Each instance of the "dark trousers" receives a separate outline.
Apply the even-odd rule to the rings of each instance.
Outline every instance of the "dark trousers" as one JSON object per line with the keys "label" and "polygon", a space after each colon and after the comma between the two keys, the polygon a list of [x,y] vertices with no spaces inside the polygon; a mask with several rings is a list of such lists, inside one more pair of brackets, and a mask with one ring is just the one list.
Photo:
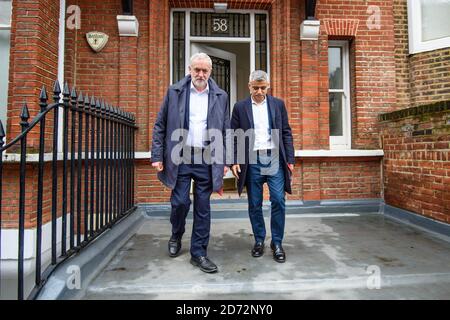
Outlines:
{"label": "dark trousers", "polygon": [[176,185],[171,194],[171,204],[172,208],[170,221],[172,225],[172,238],[181,239],[185,231],[185,225],[191,202],[189,194],[192,178],[194,181],[194,199],[193,224],[190,253],[194,257],[203,256],[207,256],[207,248],[209,240],[210,228],[210,197],[212,193],[212,185],[211,166],[206,164],[187,164],[181,163],[179,167],[178,175]]}
{"label": "dark trousers", "polygon": [[285,201],[284,178],[284,171],[283,166],[277,163],[277,167],[269,174],[264,174],[264,170],[275,164],[270,162],[270,156],[266,157],[258,156],[258,160],[257,164],[249,164],[247,172],[246,182],[249,210],[249,217],[251,222],[252,228],[256,242],[264,242],[266,235],[266,231],[262,208],[263,200],[263,184],[267,182],[269,188],[271,207],[271,222],[270,222],[272,241],[275,244],[281,244],[284,236],[285,220]]}

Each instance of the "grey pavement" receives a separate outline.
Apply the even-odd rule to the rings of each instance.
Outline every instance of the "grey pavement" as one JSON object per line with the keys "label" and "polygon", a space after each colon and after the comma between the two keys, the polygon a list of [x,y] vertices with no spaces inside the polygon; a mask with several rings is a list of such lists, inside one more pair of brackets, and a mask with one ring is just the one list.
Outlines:
{"label": "grey pavement", "polygon": [[83,299],[222,299],[226,300],[269,299],[450,299],[450,243],[447,239],[402,223],[378,213],[336,213],[296,214],[294,209],[287,211],[285,237],[283,245],[287,255],[286,263],[280,264],[273,261],[270,248],[270,219],[266,216],[267,239],[265,255],[259,258],[251,258],[250,251],[254,242],[250,223],[242,207],[237,203],[234,208],[213,215],[208,255],[219,267],[219,273],[207,274],[190,264],[189,244],[192,227],[192,213],[189,214],[181,255],[171,259],[167,253],[167,242],[170,235],[170,222],[167,213],[148,212],[145,220],[136,233],[117,253],[107,266],[90,284]]}

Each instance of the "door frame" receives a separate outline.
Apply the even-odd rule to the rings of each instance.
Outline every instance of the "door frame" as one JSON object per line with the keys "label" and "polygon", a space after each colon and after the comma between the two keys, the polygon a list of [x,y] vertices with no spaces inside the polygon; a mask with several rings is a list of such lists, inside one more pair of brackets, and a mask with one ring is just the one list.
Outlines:
{"label": "door frame", "polygon": [[[206,9],[197,8],[199,9],[181,8],[172,8],[170,11],[170,38],[169,42],[170,48],[169,47],[170,57],[173,57],[173,12],[185,12],[185,72],[188,73],[189,60],[191,55],[191,42],[202,43],[249,43],[250,51],[250,72],[255,71],[255,50],[256,42],[255,38],[256,34],[255,29],[255,14],[266,14],[266,28],[267,50],[267,72],[270,80],[270,20],[269,11],[265,10],[245,10],[231,9],[227,10],[227,13],[245,13],[250,14],[250,37],[196,37],[190,35],[190,12],[214,12],[214,10],[205,8]],[[173,68],[172,61],[170,58],[170,83],[173,84]]]}
{"label": "door frame", "polygon": [[[230,61],[230,98],[229,96],[230,111],[231,113],[235,102],[236,102],[237,93],[236,72],[236,54],[223,50],[211,47],[204,44],[199,44],[195,42],[191,42],[191,50],[193,53],[201,52],[223,59]],[[194,48],[196,50],[192,50]]]}

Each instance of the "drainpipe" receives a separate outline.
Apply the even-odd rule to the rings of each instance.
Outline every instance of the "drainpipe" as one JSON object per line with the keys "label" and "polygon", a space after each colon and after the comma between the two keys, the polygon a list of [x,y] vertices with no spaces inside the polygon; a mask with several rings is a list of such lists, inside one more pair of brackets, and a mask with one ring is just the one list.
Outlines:
{"label": "drainpipe", "polygon": [[301,23],[300,30],[300,36],[301,40],[313,40],[317,41],[319,36],[320,21],[315,18],[315,14],[316,0],[305,0],[305,20]]}
{"label": "drainpipe", "polygon": [[[64,86],[64,65],[65,43],[65,32],[66,4],[66,0],[60,0],[60,6],[59,27],[58,50],[58,72],[57,77],[61,88],[65,87]],[[59,130],[63,121],[63,112],[59,112],[59,117],[58,122],[59,126],[58,131],[58,150],[62,150],[63,138],[63,134],[62,130]]]}
{"label": "drainpipe", "polygon": [[306,0],[305,3],[305,14],[306,20],[315,20],[315,14],[316,0]]}

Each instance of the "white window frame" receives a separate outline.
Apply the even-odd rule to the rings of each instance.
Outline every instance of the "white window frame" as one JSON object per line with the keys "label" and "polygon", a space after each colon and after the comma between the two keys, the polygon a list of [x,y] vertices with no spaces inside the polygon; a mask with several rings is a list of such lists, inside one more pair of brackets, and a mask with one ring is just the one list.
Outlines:
{"label": "white window frame", "polygon": [[[6,134],[7,128],[7,111],[8,97],[9,85],[9,81],[7,81],[6,92],[7,99],[6,104],[4,107],[6,108],[6,115],[5,119],[2,119],[4,131],[5,131]],[[0,24],[0,30],[9,30],[11,33],[12,13],[12,7],[11,9],[11,16],[10,23],[8,24]],[[9,66],[8,68],[7,76],[9,79]],[[8,56],[8,65],[9,63],[10,57],[10,53]],[[11,3],[12,5],[12,0]],[[1,107],[3,107],[2,105]]]}
{"label": "white window frame", "polygon": [[[243,37],[239,38],[233,37],[196,37],[190,35],[190,16],[191,12],[214,12],[214,10],[206,8],[198,9],[184,9],[176,8],[170,10],[170,48],[169,46],[170,57],[173,57],[173,12],[185,12],[186,16],[185,17],[185,65],[186,75],[188,72],[189,61],[191,54],[191,42],[219,42],[242,43],[250,43],[250,71],[255,70],[255,14],[266,14],[267,18],[266,22],[267,26],[266,28],[267,50],[267,73],[270,79],[270,32],[269,28],[270,24],[269,18],[270,20],[269,12],[265,10],[247,10],[233,9],[227,10],[227,13],[250,13],[250,37]],[[170,60],[170,83],[173,83],[173,67],[172,60]]]}
{"label": "white window frame", "polygon": [[331,40],[328,43],[328,47],[340,47],[342,51],[343,84],[343,89],[329,89],[328,92],[330,93],[334,92],[343,93],[342,97],[343,101],[342,103],[343,109],[342,120],[343,136],[329,136],[329,140],[330,150],[346,150],[351,149],[351,120],[350,89],[350,79],[349,72],[350,74],[349,55],[349,41]]}
{"label": "white window frame", "polygon": [[419,0],[408,0],[407,4],[408,8],[408,23],[409,45],[409,53],[412,54],[450,47],[450,36],[445,38],[426,41],[422,41],[422,23],[421,4]]}

